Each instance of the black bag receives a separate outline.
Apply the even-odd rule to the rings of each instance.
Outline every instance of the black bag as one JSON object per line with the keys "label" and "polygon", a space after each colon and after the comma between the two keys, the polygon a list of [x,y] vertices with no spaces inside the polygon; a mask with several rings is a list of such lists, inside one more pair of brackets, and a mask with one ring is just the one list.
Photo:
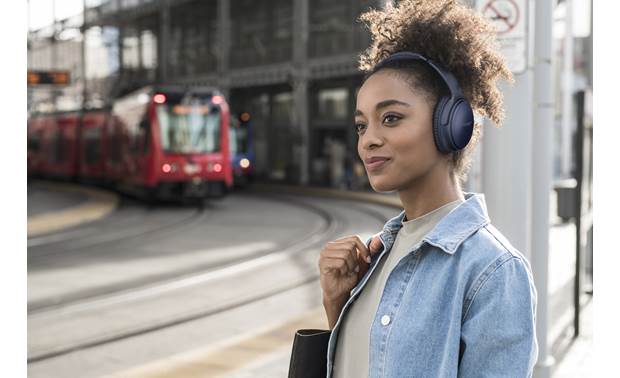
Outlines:
{"label": "black bag", "polygon": [[297,331],[294,338],[289,368],[289,378],[325,378],[327,373],[327,349],[331,331],[329,330],[307,329],[302,329]]}

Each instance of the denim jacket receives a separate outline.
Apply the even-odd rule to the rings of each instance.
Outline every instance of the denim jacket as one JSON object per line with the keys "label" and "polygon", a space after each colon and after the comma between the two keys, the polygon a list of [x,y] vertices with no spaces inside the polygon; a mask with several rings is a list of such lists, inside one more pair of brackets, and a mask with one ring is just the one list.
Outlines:
{"label": "denim jacket", "polygon": [[[535,316],[537,297],[529,263],[490,222],[483,194],[465,193],[465,201],[446,216],[398,262],[389,276],[370,330],[369,363],[369,377],[530,377],[537,358],[538,348],[535,332]],[[399,215],[388,221],[379,235],[383,248],[372,257],[369,269],[352,291],[330,335],[327,350],[327,378],[331,377],[338,334],[343,316],[354,303],[382,257],[389,253],[406,214],[403,210]]]}

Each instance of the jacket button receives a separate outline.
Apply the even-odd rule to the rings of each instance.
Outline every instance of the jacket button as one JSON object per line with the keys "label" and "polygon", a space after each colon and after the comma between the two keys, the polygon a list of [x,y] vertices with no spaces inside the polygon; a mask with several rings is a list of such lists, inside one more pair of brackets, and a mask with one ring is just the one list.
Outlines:
{"label": "jacket button", "polygon": [[390,322],[391,319],[390,318],[388,315],[383,315],[381,319],[381,323],[382,325],[387,326]]}

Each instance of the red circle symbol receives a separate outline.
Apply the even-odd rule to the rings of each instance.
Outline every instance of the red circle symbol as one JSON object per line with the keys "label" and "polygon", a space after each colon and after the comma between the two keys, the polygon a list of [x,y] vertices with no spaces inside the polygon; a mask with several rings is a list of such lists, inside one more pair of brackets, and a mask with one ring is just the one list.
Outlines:
{"label": "red circle symbol", "polygon": [[505,34],[515,28],[519,21],[520,17],[519,9],[516,3],[512,0],[490,0],[484,7],[482,11],[484,16],[492,21],[496,28],[498,34]]}

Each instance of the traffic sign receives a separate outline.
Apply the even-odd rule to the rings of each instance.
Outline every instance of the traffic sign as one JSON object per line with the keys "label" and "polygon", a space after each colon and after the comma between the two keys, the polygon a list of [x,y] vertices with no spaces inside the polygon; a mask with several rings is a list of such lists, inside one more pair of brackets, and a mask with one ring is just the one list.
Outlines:
{"label": "traffic sign", "polygon": [[512,72],[517,74],[524,72],[527,68],[528,53],[527,48],[528,44],[527,23],[528,12],[527,11],[527,0],[476,0],[476,9],[494,25],[497,33],[497,39],[501,47],[502,52],[506,58],[508,66]]}
{"label": "traffic sign", "polygon": [[70,85],[70,71],[38,71],[28,70],[27,77],[27,81],[28,85],[34,86],[41,85]]}

